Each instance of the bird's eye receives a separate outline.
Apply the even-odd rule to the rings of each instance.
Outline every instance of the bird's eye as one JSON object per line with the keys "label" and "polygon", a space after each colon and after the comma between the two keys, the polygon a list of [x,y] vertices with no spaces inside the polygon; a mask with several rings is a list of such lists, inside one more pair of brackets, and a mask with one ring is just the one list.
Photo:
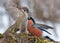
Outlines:
{"label": "bird's eye", "polygon": [[24,9],[25,12],[29,13],[29,10],[28,9]]}
{"label": "bird's eye", "polygon": [[26,11],[25,8],[24,11]]}
{"label": "bird's eye", "polygon": [[29,13],[29,9],[26,7],[22,7],[19,9],[21,9],[25,12]]}

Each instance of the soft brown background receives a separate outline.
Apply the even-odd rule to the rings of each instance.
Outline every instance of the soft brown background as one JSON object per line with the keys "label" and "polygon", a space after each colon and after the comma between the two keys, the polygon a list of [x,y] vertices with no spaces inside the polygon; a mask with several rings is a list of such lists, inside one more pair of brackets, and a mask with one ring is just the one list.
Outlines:
{"label": "soft brown background", "polygon": [[[11,9],[15,10],[17,9],[16,8],[19,7],[17,8],[25,6],[29,8],[31,15],[30,13],[31,17],[33,15],[38,19],[45,19],[55,21],[60,21],[59,17],[60,18],[59,10],[60,12],[59,8],[60,10],[60,4],[59,6],[60,2],[59,0],[5,0],[7,1],[3,0],[6,2],[4,2],[4,6],[8,8],[7,9],[11,7],[15,7]],[[9,11],[13,14],[10,14],[10,15],[15,17],[12,11]],[[9,10],[11,10],[10,8]],[[15,12],[16,12],[17,11],[15,11]],[[14,8],[15,8],[15,9],[14,9]]]}

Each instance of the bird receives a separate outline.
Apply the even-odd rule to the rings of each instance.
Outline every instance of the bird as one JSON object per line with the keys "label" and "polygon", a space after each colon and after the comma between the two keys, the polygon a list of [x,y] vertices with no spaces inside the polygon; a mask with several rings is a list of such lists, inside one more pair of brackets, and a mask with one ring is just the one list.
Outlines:
{"label": "bird", "polygon": [[29,33],[33,36],[41,37],[42,35],[42,31],[44,31],[49,34],[51,35],[53,34],[49,33],[46,29],[45,31],[45,27],[47,29],[48,28],[52,28],[46,25],[41,25],[41,23],[38,27],[38,24],[37,26],[35,20],[31,17],[26,18],[28,19],[27,22],[27,29]]}
{"label": "bird", "polygon": [[6,34],[12,33],[16,33],[21,30],[25,30],[18,27],[23,27],[21,26],[26,24],[23,24],[27,22],[26,21],[25,19],[27,18],[28,14],[29,11],[27,7],[21,7],[19,11],[20,11],[19,15],[16,20],[14,24],[9,27],[8,28],[4,33],[4,37]]}
{"label": "bird", "polygon": [[[27,15],[28,15],[25,10],[26,9],[21,8],[19,11],[19,15],[16,20],[14,24],[9,27],[8,28],[3,34],[4,37],[2,38],[4,39],[3,42],[4,43],[10,43],[10,41],[8,40],[10,36],[11,38],[10,39],[13,40],[13,38],[16,42],[13,43],[19,43],[19,40],[16,40],[16,36],[21,33],[22,33],[21,30],[21,29],[26,30],[20,27],[23,25],[25,26],[24,22],[25,23],[27,22],[25,20]],[[25,8],[25,7],[24,6],[24,8]],[[24,32],[25,32],[25,31],[24,30]]]}

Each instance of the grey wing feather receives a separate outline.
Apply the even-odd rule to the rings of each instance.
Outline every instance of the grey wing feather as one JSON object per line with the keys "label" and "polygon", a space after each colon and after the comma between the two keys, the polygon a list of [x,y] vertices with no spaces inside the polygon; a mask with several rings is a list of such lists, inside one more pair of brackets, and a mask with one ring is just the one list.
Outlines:
{"label": "grey wing feather", "polygon": [[49,34],[52,35],[51,33],[44,29],[40,27],[37,27],[42,31],[44,31]]}
{"label": "grey wing feather", "polygon": [[33,24],[34,27],[41,27],[47,29],[53,29],[53,27],[43,24]]}
{"label": "grey wing feather", "polygon": [[38,26],[40,25],[33,24],[33,27],[39,28],[41,31],[44,31],[49,34],[51,35],[53,34],[49,33],[46,29],[45,31],[45,28],[41,26],[43,25]]}

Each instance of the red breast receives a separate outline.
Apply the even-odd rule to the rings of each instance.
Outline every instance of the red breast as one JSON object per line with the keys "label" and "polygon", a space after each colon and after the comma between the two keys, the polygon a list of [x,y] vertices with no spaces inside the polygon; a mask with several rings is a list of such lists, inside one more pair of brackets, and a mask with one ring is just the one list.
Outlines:
{"label": "red breast", "polygon": [[32,26],[33,23],[32,20],[28,20],[28,23],[27,28],[30,34],[34,36],[38,36],[38,37],[42,36],[42,31],[39,30],[39,29]]}

